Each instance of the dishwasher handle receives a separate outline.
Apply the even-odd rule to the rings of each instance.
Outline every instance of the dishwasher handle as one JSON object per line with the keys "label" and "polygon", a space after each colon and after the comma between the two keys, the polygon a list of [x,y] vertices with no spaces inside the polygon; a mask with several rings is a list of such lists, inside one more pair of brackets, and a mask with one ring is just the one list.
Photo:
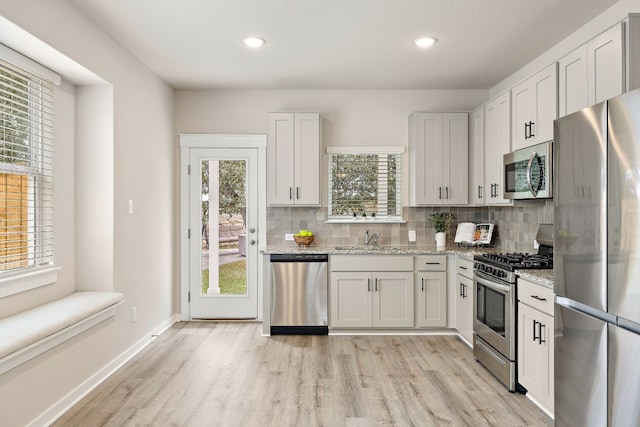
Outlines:
{"label": "dishwasher handle", "polygon": [[328,254],[270,254],[270,260],[272,263],[277,262],[328,262]]}

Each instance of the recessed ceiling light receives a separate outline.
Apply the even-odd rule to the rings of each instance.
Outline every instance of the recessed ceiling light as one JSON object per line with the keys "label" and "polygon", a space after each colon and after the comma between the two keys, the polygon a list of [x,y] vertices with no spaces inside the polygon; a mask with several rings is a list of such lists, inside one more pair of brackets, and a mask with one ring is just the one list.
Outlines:
{"label": "recessed ceiling light", "polygon": [[437,41],[438,40],[433,37],[421,37],[414,40],[414,44],[417,46],[421,48],[426,48],[431,46],[437,42]]}
{"label": "recessed ceiling light", "polygon": [[243,39],[243,43],[247,46],[253,48],[257,48],[262,46],[265,42],[265,40],[261,38],[255,37],[246,37]]}

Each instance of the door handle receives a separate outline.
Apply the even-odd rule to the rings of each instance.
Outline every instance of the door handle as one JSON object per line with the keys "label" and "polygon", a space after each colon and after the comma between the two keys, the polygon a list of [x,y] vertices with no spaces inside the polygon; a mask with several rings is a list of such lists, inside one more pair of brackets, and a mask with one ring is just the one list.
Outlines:
{"label": "door handle", "polygon": [[296,186],[296,199],[297,199],[301,198],[299,196],[299,187]]}
{"label": "door handle", "polygon": [[289,190],[289,198],[291,201],[293,197],[292,196],[292,187],[290,187]]}
{"label": "door handle", "polygon": [[541,345],[547,341],[545,340],[543,340],[542,337],[542,328],[546,326],[540,322],[538,322],[539,328],[539,338],[538,336],[539,344]]}
{"label": "door handle", "polygon": [[421,281],[421,289],[423,293],[424,291],[424,278],[422,278]]}
{"label": "door handle", "polygon": [[478,186],[478,198],[481,199],[482,197],[482,186]]}
{"label": "door handle", "polygon": [[367,280],[367,289],[369,293],[371,290],[371,280],[369,277]]}
{"label": "door handle", "polygon": [[378,278],[375,278],[375,292],[378,292]]}
{"label": "door handle", "polygon": [[449,199],[449,191],[448,187],[449,186],[445,187],[446,193],[446,199]]}
{"label": "door handle", "polygon": [[528,130],[529,128],[529,124],[525,123],[524,126],[525,127],[524,134],[524,138],[527,139],[529,138]]}
{"label": "door handle", "polygon": [[467,294],[466,289],[467,291],[467,285],[465,284],[463,284],[463,296],[462,294],[463,299],[466,299],[467,298]]}
{"label": "door handle", "polygon": [[533,127],[535,124],[535,123],[530,121],[529,124],[529,138],[531,138],[535,136],[535,134],[533,132]]}
{"label": "door handle", "polygon": [[533,340],[534,342],[539,338],[537,337],[536,336],[536,325],[539,323],[535,320],[533,320]]}
{"label": "door handle", "polygon": [[442,187],[439,187],[439,199],[442,199]]}

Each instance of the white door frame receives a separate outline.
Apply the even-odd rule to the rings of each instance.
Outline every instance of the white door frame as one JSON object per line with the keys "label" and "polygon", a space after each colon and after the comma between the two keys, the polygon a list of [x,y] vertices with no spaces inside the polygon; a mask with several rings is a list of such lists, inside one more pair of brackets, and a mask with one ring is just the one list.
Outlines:
{"label": "white door frame", "polygon": [[[189,288],[190,273],[189,268],[190,259],[189,244],[189,149],[194,148],[256,148],[258,152],[258,219],[257,242],[259,255],[257,260],[258,276],[257,291],[258,295],[257,320],[263,320],[263,296],[264,278],[262,273],[264,270],[263,257],[259,254],[266,249],[266,157],[267,135],[214,134],[179,134],[180,152],[180,320],[185,321],[190,320]],[[192,237],[200,236],[200,229],[191,231]]]}

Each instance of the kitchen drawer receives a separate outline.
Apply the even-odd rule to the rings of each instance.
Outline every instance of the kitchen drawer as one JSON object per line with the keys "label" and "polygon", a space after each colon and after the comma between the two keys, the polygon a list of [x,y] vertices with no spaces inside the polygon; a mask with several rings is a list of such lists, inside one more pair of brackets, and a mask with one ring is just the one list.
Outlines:
{"label": "kitchen drawer", "polygon": [[444,255],[421,255],[416,257],[416,270],[421,271],[446,271],[447,267],[447,257]]}
{"label": "kitchen drawer", "polygon": [[459,274],[470,279],[473,279],[473,261],[458,256],[456,261],[457,265],[457,274]]}
{"label": "kitchen drawer", "polygon": [[331,271],[365,271],[369,272],[374,271],[413,271],[413,257],[405,255],[332,255],[330,258],[330,267]]}
{"label": "kitchen drawer", "polygon": [[524,304],[543,312],[551,316],[554,316],[554,298],[552,290],[541,285],[536,284],[523,279],[518,279],[517,291],[518,293],[518,300]]}

